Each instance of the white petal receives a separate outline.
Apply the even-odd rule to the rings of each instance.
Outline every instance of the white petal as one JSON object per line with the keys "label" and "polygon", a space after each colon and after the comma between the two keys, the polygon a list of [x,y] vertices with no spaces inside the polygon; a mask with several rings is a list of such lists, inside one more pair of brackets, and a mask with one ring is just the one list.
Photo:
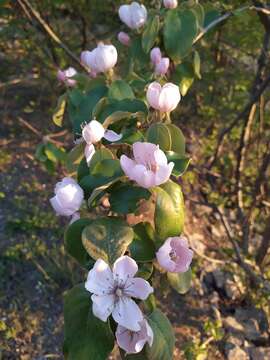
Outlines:
{"label": "white petal", "polygon": [[95,148],[93,144],[88,145],[88,143],[85,147],[85,152],[84,150],[85,157],[88,165],[89,167],[92,158],[95,153]]}
{"label": "white petal", "polygon": [[88,291],[97,295],[102,295],[110,293],[112,289],[113,285],[113,275],[111,270],[107,263],[105,262],[101,259],[97,260],[93,268],[89,271],[86,283],[85,282],[85,287]]}
{"label": "white petal", "polygon": [[136,303],[131,299],[126,297],[122,297],[116,302],[115,307],[112,313],[113,319],[119,324],[130,330],[135,331],[139,331],[141,327],[139,323],[143,320],[143,315],[140,309]]}
{"label": "white petal", "polygon": [[92,295],[91,300],[92,298],[93,303],[92,308],[93,314],[101,320],[105,322],[109,316],[111,314],[114,307],[114,303],[115,299],[114,295],[106,295],[104,296]]}
{"label": "white petal", "polygon": [[120,140],[122,138],[122,134],[118,134],[115,132],[111,130],[106,130],[104,134],[104,138],[109,141],[111,142],[115,142]]}
{"label": "white petal", "polygon": [[146,300],[151,293],[153,293],[153,289],[147,281],[141,278],[134,278],[127,281],[125,286],[124,289],[124,294],[131,297],[137,298],[142,300]]}
{"label": "white petal", "polygon": [[113,273],[114,279],[118,281],[119,284],[123,284],[127,281],[126,280],[134,277],[138,270],[138,267],[136,263],[133,259],[128,256],[122,256],[116,260],[113,266]]}

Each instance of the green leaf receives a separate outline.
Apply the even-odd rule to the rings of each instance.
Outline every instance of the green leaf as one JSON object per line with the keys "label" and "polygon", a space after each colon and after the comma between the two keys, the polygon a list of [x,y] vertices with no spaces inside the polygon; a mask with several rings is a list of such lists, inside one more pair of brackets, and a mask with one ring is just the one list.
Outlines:
{"label": "green leaf", "polygon": [[92,305],[90,293],[84,288],[84,284],[81,284],[74,287],[65,294],[64,301],[64,354],[66,360],[106,360],[108,357],[114,346],[114,336],[111,330],[108,322],[103,322],[93,315],[92,310]]}
{"label": "green leaf", "polygon": [[93,220],[85,218],[86,219],[80,219],[76,221],[69,225],[65,232],[64,240],[65,242],[65,247],[68,253],[74,258],[83,266],[87,268],[89,268],[89,266],[92,262],[90,257],[83,246],[82,241],[82,233],[85,227],[89,225],[93,222]]}
{"label": "green leaf", "polygon": [[190,268],[189,270],[183,273],[167,273],[167,277],[171,286],[180,294],[184,294],[187,293],[191,286],[192,276],[192,272]]}
{"label": "green leaf", "polygon": [[201,65],[200,56],[198,52],[196,50],[194,53],[194,72],[196,76],[200,79],[201,79],[201,75],[200,71]]}
{"label": "green leaf", "polygon": [[202,28],[204,24],[205,14],[204,9],[202,5],[198,3],[197,3],[192,6],[191,11],[193,11],[197,19],[199,29],[200,28]]}
{"label": "green leaf", "polygon": [[176,62],[180,62],[190,51],[192,47],[193,42],[196,37],[198,31],[197,20],[196,16],[192,11],[187,9],[185,10],[174,9],[174,10],[168,10],[165,16],[164,33],[164,42],[166,51],[171,58]]}
{"label": "green leaf", "polygon": [[118,218],[109,217],[105,218],[100,218],[95,220],[95,222],[88,226],[83,230],[82,237],[82,241],[84,246],[86,250],[92,258],[96,259],[102,258],[103,260],[112,264],[121,256],[127,251],[127,249],[133,238],[133,231],[124,220]]}
{"label": "green leaf", "polygon": [[133,99],[135,98],[132,88],[129,85],[129,84],[122,80],[115,80],[111,85],[109,89],[108,96],[111,99],[116,100]]}
{"label": "green leaf", "polygon": [[151,125],[147,131],[146,136],[148,142],[153,143],[159,145],[160,149],[164,151],[169,151],[171,148],[172,141],[168,127],[165,124],[161,123],[155,123]]}
{"label": "green leaf", "polygon": [[122,214],[133,213],[137,210],[138,204],[141,199],[149,199],[151,195],[149,191],[140,187],[134,186],[127,183],[124,183],[117,187],[113,188],[110,197],[111,210],[118,213]]}
{"label": "green leaf", "polygon": [[155,241],[158,248],[168,237],[178,236],[182,233],[184,224],[184,202],[182,192],[180,186],[172,181],[168,181],[167,183],[159,187],[154,188],[153,190],[156,195],[156,203],[154,216],[155,228]]}
{"label": "green leaf", "polygon": [[100,99],[106,96],[108,90],[106,86],[99,86],[85,93],[83,93],[76,89],[72,90],[69,94],[69,98],[70,100],[68,104],[69,115],[73,126],[73,132],[77,135],[81,133],[81,125],[86,122],[92,120],[93,111],[96,105]]}
{"label": "green leaf", "polygon": [[153,262],[139,262],[138,265],[138,271],[136,275],[138,277],[145,278],[143,279],[148,280],[151,276],[153,272],[154,266],[153,267]]}
{"label": "green leaf", "polygon": [[66,105],[67,94],[65,93],[58,98],[57,106],[53,114],[53,117],[52,117],[54,124],[60,127],[62,126]]}
{"label": "green leaf", "polygon": [[180,128],[173,124],[168,124],[166,125],[170,133],[171,139],[171,146],[170,150],[179,154],[180,155],[185,156],[185,138]]}
{"label": "green leaf", "polygon": [[90,162],[89,171],[90,175],[97,164],[104,160],[107,160],[114,159],[114,156],[112,152],[108,149],[104,147],[101,147],[103,148],[97,150],[94,154]]}
{"label": "green leaf", "polygon": [[44,152],[48,159],[54,163],[63,162],[66,160],[66,153],[64,149],[59,147],[58,147],[52,143],[49,142],[44,145]]}
{"label": "green leaf", "polygon": [[159,16],[157,15],[153,17],[152,17],[149,19],[142,35],[142,46],[143,50],[147,53],[149,53],[149,52],[155,43],[157,38],[160,26]]}
{"label": "green leaf", "polygon": [[183,62],[183,63],[176,66],[174,76],[173,74],[174,80],[175,82],[179,83],[179,84],[181,95],[185,96],[193,83],[194,79],[194,71],[193,64],[192,64],[188,62]]}
{"label": "green leaf", "polygon": [[107,117],[104,121],[103,126],[106,128],[115,123],[121,120],[126,119],[137,119],[135,120],[143,119],[145,116],[146,115],[142,112],[135,112],[135,113],[120,111],[116,111]]}
{"label": "green leaf", "polygon": [[151,226],[149,223],[139,223],[133,227],[134,234],[134,238],[132,242],[129,247],[129,249],[132,258],[139,262],[152,261],[155,257],[155,246],[152,239],[149,235],[148,227]]}
{"label": "green leaf", "polygon": [[74,147],[67,155],[66,162],[66,166],[69,173],[70,174],[76,172],[84,156],[84,153],[85,143],[83,142]]}
{"label": "green leaf", "polygon": [[43,144],[38,144],[38,145],[36,149],[35,156],[39,161],[44,162],[47,160],[47,157],[44,150],[45,150],[45,144],[41,143]]}
{"label": "green leaf", "polygon": [[131,360],[173,360],[173,352],[174,348],[175,340],[174,332],[171,324],[167,317],[160,310],[156,308],[147,318],[149,324],[152,329],[154,337],[153,338],[153,343],[151,347],[147,344],[140,353],[132,355],[126,355],[123,351],[121,354],[122,359]]}
{"label": "green leaf", "polygon": [[221,15],[220,11],[213,9],[214,10],[210,10],[206,12],[205,16],[204,23],[203,27],[205,28],[211,23],[219,18],[222,14]]}
{"label": "green leaf", "polygon": [[182,176],[185,172],[186,171],[191,160],[190,158],[186,157],[181,157],[183,156],[179,154],[171,151],[165,153],[168,160],[169,163],[171,161],[175,163],[172,173],[176,176]]}

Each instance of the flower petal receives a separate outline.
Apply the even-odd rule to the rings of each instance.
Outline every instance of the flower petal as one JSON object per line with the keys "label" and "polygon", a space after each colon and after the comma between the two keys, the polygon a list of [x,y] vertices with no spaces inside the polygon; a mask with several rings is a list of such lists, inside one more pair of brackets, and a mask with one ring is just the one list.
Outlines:
{"label": "flower petal", "polygon": [[146,300],[151,293],[153,293],[153,289],[147,281],[141,278],[134,278],[127,281],[125,286],[124,289],[124,293],[125,295],[143,300]]}
{"label": "flower petal", "polygon": [[95,148],[93,144],[86,144],[84,152],[87,164],[88,164],[89,167],[89,165],[93,156],[95,153]]}
{"label": "flower petal", "polygon": [[92,308],[93,314],[101,320],[105,322],[109,316],[111,314],[114,307],[115,296],[113,295],[106,295],[102,296],[96,295],[92,295],[91,298],[93,302]]}
{"label": "flower petal", "polygon": [[162,246],[161,246],[156,254],[157,259],[160,266],[166,270],[170,272],[174,272],[175,270],[175,262],[171,260],[170,254],[172,250],[171,243],[171,239],[173,238],[168,238]]}
{"label": "flower petal", "polygon": [[85,287],[88,291],[97,295],[102,295],[110,293],[112,289],[113,285],[113,275],[111,270],[107,263],[105,262],[101,259],[97,260],[93,268],[89,271],[86,283],[85,282]]}
{"label": "flower petal", "polygon": [[112,313],[113,319],[119,324],[125,327],[130,330],[135,331],[139,331],[140,329],[140,323],[143,319],[143,315],[140,309],[136,303],[131,299],[127,297],[120,297],[116,303]]}
{"label": "flower petal", "polygon": [[159,110],[159,99],[162,89],[161,85],[157,82],[152,82],[148,87],[146,96],[147,98],[147,100],[150,106],[157,110]]}
{"label": "flower petal", "polygon": [[133,145],[133,153],[135,161],[139,164],[148,165],[149,165],[155,162],[155,159],[154,154],[157,149],[158,151],[158,146],[154,144],[145,142],[135,142]]}
{"label": "flower petal", "polygon": [[111,142],[115,142],[120,140],[122,138],[122,134],[118,134],[115,132],[111,130],[106,130],[104,134],[104,138],[109,141]]}
{"label": "flower petal", "polygon": [[114,279],[118,281],[119,284],[123,284],[129,279],[134,277],[138,270],[138,267],[136,263],[133,259],[128,256],[122,256],[116,260],[113,266],[113,273]]}
{"label": "flower petal", "polygon": [[155,182],[156,186],[160,185],[168,181],[171,175],[173,167],[174,167],[174,163],[172,162],[167,165],[159,167],[155,174]]}
{"label": "flower petal", "polygon": [[127,176],[132,180],[133,180],[133,170],[136,165],[136,162],[133,160],[129,158],[125,155],[122,155],[120,158],[120,164],[122,169],[126,175]]}

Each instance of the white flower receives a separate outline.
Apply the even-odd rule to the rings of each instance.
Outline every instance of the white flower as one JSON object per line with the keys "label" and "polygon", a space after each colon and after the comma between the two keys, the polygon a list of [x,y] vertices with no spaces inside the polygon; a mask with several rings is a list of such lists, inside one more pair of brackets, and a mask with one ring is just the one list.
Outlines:
{"label": "white flower", "polygon": [[140,5],[140,4],[136,2],[132,2],[131,5],[124,5],[120,6],[119,11],[119,16],[122,22],[124,22],[129,28],[133,29],[137,29],[143,26],[145,23],[147,19],[147,11],[144,5]]}
{"label": "white flower", "polygon": [[120,140],[122,136],[120,133],[120,135],[111,130],[105,130],[102,124],[96,120],[92,120],[82,128],[82,137],[86,143],[85,151],[85,155],[88,166],[95,152],[95,149],[94,144],[100,141],[103,137],[107,140],[111,142],[114,142]]}
{"label": "white flower", "polygon": [[100,43],[96,48],[91,51],[83,51],[81,54],[81,60],[82,64],[89,68],[93,74],[103,73],[108,71],[114,67],[116,65],[117,61],[117,57],[118,57],[116,48],[112,45],[106,45],[102,43]]}
{"label": "white flower", "polygon": [[79,210],[84,198],[84,194],[82,189],[75,180],[69,177],[65,177],[62,181],[57,183],[55,187],[55,196],[50,199],[51,204],[58,215],[71,216]]}
{"label": "white flower", "polygon": [[85,285],[86,290],[94,294],[91,297],[93,304],[92,310],[94,315],[105,322],[111,313],[113,318],[117,323],[130,330],[135,331],[139,331],[141,328],[140,322],[143,321],[143,315],[139,307],[132,298],[146,300],[153,291],[153,289],[147,281],[141,278],[134,277],[138,270],[138,267],[135,261],[131,258],[127,256],[122,256],[115,261],[112,272],[106,261],[105,263],[102,259],[97,260],[94,266],[90,271]]}

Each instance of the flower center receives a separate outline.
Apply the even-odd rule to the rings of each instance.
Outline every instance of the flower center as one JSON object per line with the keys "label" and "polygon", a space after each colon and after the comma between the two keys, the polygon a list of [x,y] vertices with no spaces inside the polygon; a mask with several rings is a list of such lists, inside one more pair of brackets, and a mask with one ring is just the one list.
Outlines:
{"label": "flower center", "polygon": [[115,295],[119,297],[121,297],[123,294],[123,289],[117,288],[115,292]]}
{"label": "flower center", "polygon": [[177,259],[177,255],[175,251],[176,250],[171,250],[169,254],[170,257],[172,261],[175,261]]}

